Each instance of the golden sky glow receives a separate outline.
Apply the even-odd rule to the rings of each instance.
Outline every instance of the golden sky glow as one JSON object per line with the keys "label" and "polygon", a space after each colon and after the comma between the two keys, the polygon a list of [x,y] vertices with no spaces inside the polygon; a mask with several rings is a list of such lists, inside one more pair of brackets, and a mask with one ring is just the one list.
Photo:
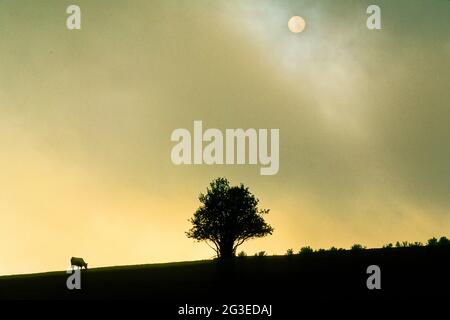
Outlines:
{"label": "golden sky glow", "polygon": [[[208,247],[186,238],[187,222],[199,204],[197,197],[214,177],[227,176],[233,184],[246,183],[265,207],[272,209],[266,220],[276,229],[273,235],[241,246],[249,254],[259,251],[282,254],[290,247],[348,247],[357,242],[373,247],[397,240],[424,241],[433,236],[450,235],[449,199],[450,75],[449,1],[376,1],[382,9],[383,29],[371,31],[366,28],[366,1],[221,1],[76,1],[82,12],[82,30],[70,31],[65,28],[65,1],[2,1],[0,5],[0,274],[66,269],[71,256],[82,256],[92,267],[101,266],[206,259],[214,254]],[[193,120],[201,120],[208,128],[280,128],[280,170],[276,176],[260,176],[257,166],[174,166],[170,160],[170,133],[177,128],[192,128]],[[286,27],[289,18],[300,14],[308,25],[301,34],[294,34]]]}

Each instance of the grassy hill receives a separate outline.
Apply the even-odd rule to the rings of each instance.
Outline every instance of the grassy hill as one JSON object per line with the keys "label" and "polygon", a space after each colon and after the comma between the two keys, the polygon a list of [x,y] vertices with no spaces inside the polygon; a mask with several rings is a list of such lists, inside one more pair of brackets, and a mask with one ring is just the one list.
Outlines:
{"label": "grassy hill", "polygon": [[[304,255],[237,258],[226,264],[211,260],[175,263],[96,268],[82,271],[82,290],[68,290],[66,286],[67,272],[56,272],[0,277],[0,299],[150,299],[154,301],[219,303],[245,301],[245,302],[300,301],[339,300],[344,301],[367,300],[426,299],[440,299],[449,287],[450,283],[450,247],[438,247],[396,248],[316,252]],[[366,281],[369,276],[366,272],[367,267],[374,264],[381,268],[381,290],[367,290]]]}

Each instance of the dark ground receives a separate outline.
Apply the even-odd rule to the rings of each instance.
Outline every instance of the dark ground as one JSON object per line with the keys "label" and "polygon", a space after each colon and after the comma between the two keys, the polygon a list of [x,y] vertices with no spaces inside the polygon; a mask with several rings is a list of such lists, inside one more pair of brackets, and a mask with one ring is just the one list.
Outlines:
{"label": "dark ground", "polygon": [[[66,287],[66,280],[69,275],[64,272],[58,272],[0,277],[0,300],[29,299],[48,300],[135,299],[148,301],[148,307],[169,306],[174,313],[177,307],[187,303],[200,305],[229,303],[240,304],[256,303],[263,304],[283,304],[284,311],[314,303],[325,304],[329,302],[345,304],[362,304],[376,305],[406,301],[413,304],[428,301],[450,301],[448,292],[450,284],[450,247],[440,247],[397,248],[387,249],[371,249],[356,251],[318,252],[307,255],[256,257],[237,258],[226,265],[215,261],[202,261],[102,268],[83,270],[81,274],[82,289],[69,291]],[[367,290],[366,281],[369,276],[366,272],[367,267],[374,264],[381,268],[381,290]]]}

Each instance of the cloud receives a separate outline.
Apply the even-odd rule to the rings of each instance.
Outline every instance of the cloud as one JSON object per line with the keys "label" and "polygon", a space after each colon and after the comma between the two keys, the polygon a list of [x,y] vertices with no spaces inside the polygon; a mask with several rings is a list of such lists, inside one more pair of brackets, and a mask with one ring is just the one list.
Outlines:
{"label": "cloud", "polygon": [[[19,252],[3,247],[9,271],[45,270],[45,263],[32,264],[45,253],[53,267],[62,267],[69,249],[54,245],[54,241],[70,241],[69,227],[80,231],[84,240],[70,245],[70,250],[95,256],[91,265],[193,259],[208,256],[208,251],[185,238],[186,222],[198,204],[196,197],[215,176],[228,176],[233,183],[245,182],[272,212],[268,217],[276,230],[273,237],[248,243],[248,250],[282,252],[297,245],[330,246],[348,246],[357,241],[373,246],[396,240],[420,241],[448,230],[449,154],[449,72],[446,7],[448,2],[436,2],[436,7],[408,1],[382,2],[383,31],[368,31],[365,27],[365,4],[359,1],[345,5],[331,1],[281,2],[270,1],[182,4],[137,2],[133,8],[123,1],[116,4],[79,1],[85,20],[81,33],[71,33],[64,29],[64,8],[47,5],[37,10],[42,23],[28,19],[36,7],[31,5],[24,11],[14,2],[1,3],[3,17],[17,17],[0,20],[19,30],[14,35],[2,27],[0,89],[1,164],[3,168],[0,189],[4,190],[0,210],[5,243],[16,243]],[[205,127],[226,128],[280,128],[280,172],[274,177],[261,177],[254,166],[174,166],[170,159],[170,133],[177,128],[191,128],[194,120],[202,120]],[[291,15],[303,15],[308,23],[304,33],[294,35],[287,30],[287,21]],[[109,252],[108,242],[129,253],[118,261]],[[96,245],[90,241],[97,232],[101,238]],[[51,236],[43,239],[41,229]]]}

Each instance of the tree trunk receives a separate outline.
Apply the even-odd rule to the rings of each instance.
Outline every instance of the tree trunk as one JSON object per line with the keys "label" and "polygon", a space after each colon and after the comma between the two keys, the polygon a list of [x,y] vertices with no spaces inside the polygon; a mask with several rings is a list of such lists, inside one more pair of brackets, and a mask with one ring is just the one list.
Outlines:
{"label": "tree trunk", "polygon": [[220,254],[219,258],[223,260],[228,260],[234,257],[233,244],[233,242],[229,241],[228,242],[222,243],[220,246]]}

